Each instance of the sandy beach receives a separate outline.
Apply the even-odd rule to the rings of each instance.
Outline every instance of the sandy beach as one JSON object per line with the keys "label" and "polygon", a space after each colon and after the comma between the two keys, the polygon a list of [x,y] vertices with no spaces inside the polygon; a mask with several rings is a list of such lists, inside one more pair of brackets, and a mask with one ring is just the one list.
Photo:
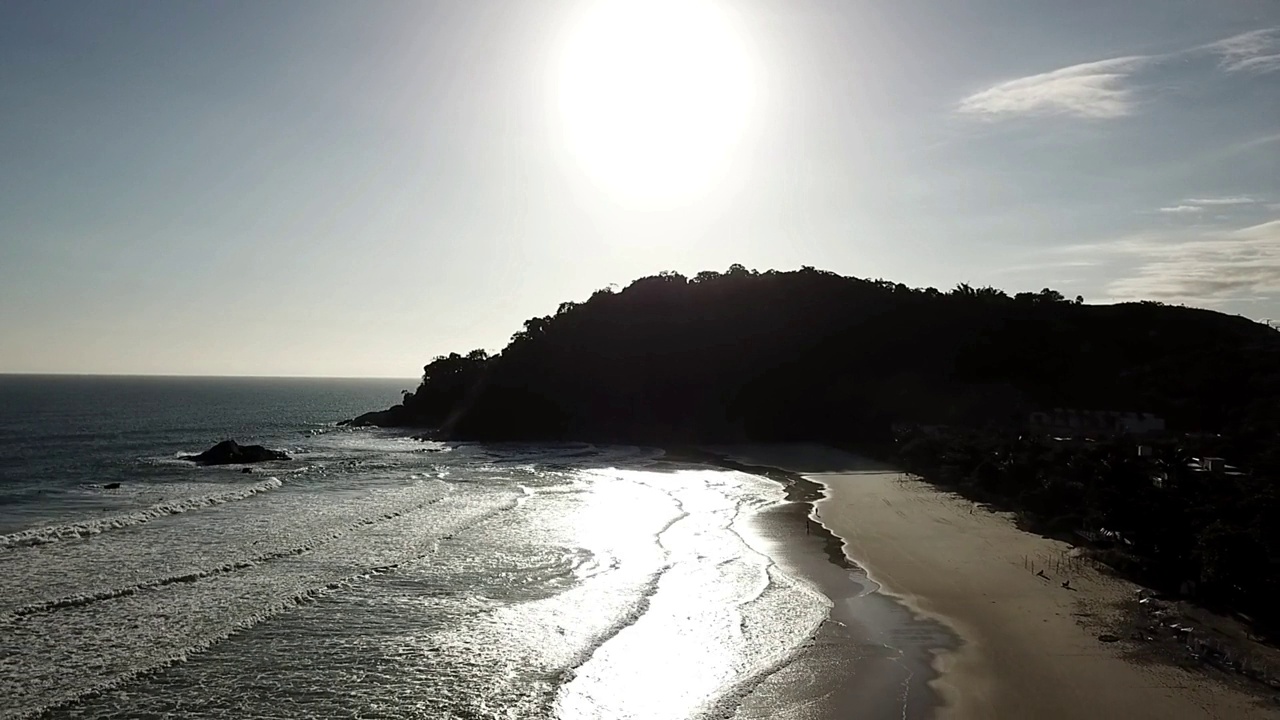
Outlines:
{"label": "sandy beach", "polygon": [[[862,458],[828,448],[804,445],[715,448],[737,462],[795,472],[824,486],[826,497],[815,502],[814,518],[843,541],[844,554],[866,572],[873,584],[923,617],[941,622],[958,636],[953,648],[934,652],[932,687],[942,702],[938,716],[963,720],[982,718],[1042,718],[1068,720],[1092,718],[1280,718],[1280,706],[1239,691],[1207,675],[1170,666],[1126,661],[1123,643],[1104,643],[1098,639],[1104,618],[1120,600],[1134,596],[1136,586],[1092,569],[1085,563],[1066,561],[1071,546],[1018,530],[1008,514],[994,512]],[[845,598],[833,598],[835,618]]]}

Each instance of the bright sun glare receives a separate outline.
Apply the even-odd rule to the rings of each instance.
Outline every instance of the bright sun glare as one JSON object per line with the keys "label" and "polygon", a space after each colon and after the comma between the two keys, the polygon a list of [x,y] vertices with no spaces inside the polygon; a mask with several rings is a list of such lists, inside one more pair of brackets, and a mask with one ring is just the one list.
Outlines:
{"label": "bright sun glare", "polygon": [[628,195],[654,198],[686,196],[704,189],[725,169],[730,151],[741,138],[753,103],[749,54],[723,11],[706,0],[599,0],[591,5],[574,29],[563,56],[560,71],[559,107],[570,148],[590,177]]}

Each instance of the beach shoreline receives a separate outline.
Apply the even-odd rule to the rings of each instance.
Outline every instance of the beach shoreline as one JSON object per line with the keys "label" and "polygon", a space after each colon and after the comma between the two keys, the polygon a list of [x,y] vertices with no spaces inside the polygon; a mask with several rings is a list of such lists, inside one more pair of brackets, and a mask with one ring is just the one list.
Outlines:
{"label": "beach shoreline", "polygon": [[836,539],[810,518],[812,501],[790,500],[745,518],[744,541],[771,559],[783,573],[811,584],[831,602],[828,615],[815,637],[781,668],[763,679],[741,703],[735,717],[744,720],[758,718],[872,718],[920,720],[934,717],[943,700],[932,685],[937,654],[959,641],[946,626],[919,615],[894,598],[880,593],[877,585],[858,567],[842,557],[837,562],[827,553]]}
{"label": "beach shoreline", "polygon": [[725,453],[699,448],[670,449],[663,460],[681,465],[712,466],[770,480],[780,485],[785,498],[772,505],[741,516],[733,522],[734,530],[750,548],[770,559],[778,572],[812,587],[829,601],[828,615],[813,637],[777,667],[750,682],[749,687],[731,702],[735,720],[814,720],[855,717],[871,720],[924,720],[935,717],[943,702],[933,684],[938,654],[960,641],[947,626],[921,615],[880,589],[858,565],[845,556],[842,540],[813,518],[814,504],[825,496],[823,486],[794,473],[771,467],[734,462]]}
{"label": "beach shoreline", "polygon": [[[1202,673],[1166,665],[1134,663],[1124,657],[1124,643],[1102,642],[1099,636],[1120,603],[1134,595],[1138,587],[1071,559],[1070,545],[1019,530],[1007,513],[995,512],[867,459],[826,447],[805,445],[707,447],[721,466],[782,481],[792,507],[809,507],[809,521],[831,535],[818,541],[780,538],[769,551],[831,596],[833,622],[855,623],[875,602],[846,607],[844,616],[836,617],[845,599],[833,574],[787,557],[820,552],[845,576],[864,572],[874,595],[905,607],[925,626],[943,625],[952,635],[950,642],[929,641],[931,708],[908,707],[913,717],[1082,719],[1087,718],[1280,718],[1280,707]],[[846,717],[855,706],[865,717],[857,692],[847,692],[838,677],[827,677],[822,686],[832,688],[828,702],[804,717]]]}

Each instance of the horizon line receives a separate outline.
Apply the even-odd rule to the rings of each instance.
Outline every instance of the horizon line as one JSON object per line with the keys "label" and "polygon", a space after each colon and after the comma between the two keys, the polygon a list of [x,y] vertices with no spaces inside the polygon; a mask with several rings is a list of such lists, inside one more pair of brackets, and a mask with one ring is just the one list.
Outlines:
{"label": "horizon line", "polygon": [[340,380],[405,380],[420,381],[419,377],[379,376],[339,376],[317,375],[266,375],[232,374],[215,375],[211,374],[153,373],[106,373],[84,372],[38,372],[0,371],[0,377],[42,377],[115,378],[198,379],[287,379]]}

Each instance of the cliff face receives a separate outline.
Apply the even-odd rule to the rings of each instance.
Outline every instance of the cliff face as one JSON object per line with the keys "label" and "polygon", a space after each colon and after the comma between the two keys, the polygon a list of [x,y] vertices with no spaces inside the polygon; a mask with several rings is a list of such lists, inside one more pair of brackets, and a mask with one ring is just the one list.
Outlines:
{"label": "cliff face", "polygon": [[994,289],[962,286],[946,293],[813,271],[754,273],[736,266],[726,274],[702,273],[691,280],[672,273],[641,279],[619,292],[599,291],[584,303],[564,303],[555,315],[530,319],[498,356],[480,351],[438,358],[426,366],[422,384],[398,406],[356,419],[367,424],[432,427],[452,437],[475,439],[587,439],[641,442],[876,438],[895,421],[981,425],[1023,423],[1030,411],[1055,407],[1151,412],[1165,417],[1173,429],[1275,428],[1280,386],[1280,332],[1249,320],[1210,311],[1145,303],[1094,307],[1067,300],[1052,290],[1008,296]]}

